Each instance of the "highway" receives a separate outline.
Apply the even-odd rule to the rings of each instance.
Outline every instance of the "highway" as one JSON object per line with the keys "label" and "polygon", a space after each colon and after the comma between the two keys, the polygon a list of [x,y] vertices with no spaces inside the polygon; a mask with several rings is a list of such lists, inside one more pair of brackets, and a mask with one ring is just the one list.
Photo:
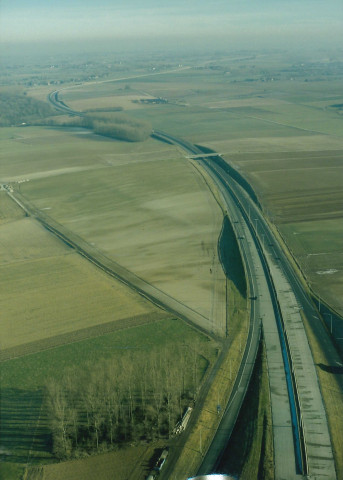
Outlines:
{"label": "highway", "polygon": [[[292,406],[295,402],[294,397],[294,392],[289,392],[288,376],[285,371],[284,358],[279,336],[278,321],[280,315],[277,304],[277,300],[269,278],[266,274],[264,266],[255,236],[254,230],[251,226],[247,217],[228,189],[227,181],[218,170],[215,176],[207,163],[208,157],[204,156],[200,161],[213,177],[220,191],[239,244],[250,289],[251,305],[251,323],[256,327],[262,322],[266,346],[271,392],[273,432],[275,455],[275,471],[277,479],[295,479],[303,469],[297,422],[297,417]],[[254,363],[250,350],[242,361],[247,363],[240,371],[219,428],[209,450],[206,454],[197,474],[204,474],[216,471],[222,455],[232,432],[243,401]],[[177,141],[185,150],[196,152],[198,148],[186,142]],[[154,133],[171,141],[175,138],[160,132]]]}
{"label": "highway", "polygon": [[[335,480],[336,476],[330,438],[326,416],[311,352],[309,347],[300,312],[301,308],[310,320],[317,312],[262,213],[250,196],[228,173],[221,157],[201,155],[202,151],[190,143],[161,132],[154,131],[152,137],[180,146],[189,154],[197,156],[196,161],[211,174],[221,193],[237,237],[241,239],[241,251],[248,274],[250,288],[254,297],[251,319],[251,330],[259,330],[257,324],[262,320],[267,350],[267,359],[271,391],[276,479],[298,479],[300,474],[315,478]],[[200,473],[208,473],[216,467],[225,442],[227,443],[241,404],[238,401],[237,413],[233,414],[233,400],[222,419],[230,417],[229,426],[222,422],[213,445],[219,445],[211,460],[201,466]],[[317,334],[331,362],[336,362],[340,360],[321,322],[316,322]],[[241,393],[243,400],[246,388],[242,386],[243,377],[250,378],[248,372],[243,369],[237,381],[234,397]],[[62,108],[57,92],[52,92],[57,94],[48,99],[54,104],[58,103]],[[70,114],[81,114],[64,105]],[[247,366],[251,363],[247,355],[244,362]],[[289,367],[284,368],[288,360]],[[252,348],[248,343],[247,349]],[[205,458],[210,454],[210,449]]]}
{"label": "highway", "polygon": [[[233,226],[237,220],[237,212],[232,211],[232,204],[236,204],[243,214],[244,219],[252,234],[255,245],[264,264],[262,272],[252,245],[252,239],[245,235],[244,242],[248,243],[251,257],[256,257],[252,262],[255,269],[255,274],[261,282],[270,277],[270,282],[276,298],[267,298],[267,289],[260,285],[262,292],[261,303],[276,303],[278,308],[274,310],[276,322],[270,322],[270,313],[266,315],[262,309],[262,318],[265,336],[271,396],[275,461],[275,474],[277,479],[295,478],[300,474],[333,480],[336,476],[331,442],[325,409],[312,356],[300,312],[303,308],[308,316],[310,308],[314,308],[282,249],[260,210],[245,190],[226,172],[224,159],[218,157],[204,155],[199,161],[212,175],[224,197]],[[276,388],[275,380],[280,376],[281,358],[275,358],[275,348],[278,342],[275,341],[275,324],[277,327],[284,366],[285,380]],[[162,132],[155,132],[156,136],[160,135],[181,146],[186,150],[196,155],[200,152],[197,147]],[[293,446],[295,454],[295,470],[286,467],[293,462],[286,431],[290,428],[293,432]],[[287,415],[279,422],[287,408],[284,386],[286,382],[289,396],[288,406],[291,416],[291,426]],[[199,473],[210,473],[210,463],[201,467]],[[223,432],[227,428],[222,421]]]}

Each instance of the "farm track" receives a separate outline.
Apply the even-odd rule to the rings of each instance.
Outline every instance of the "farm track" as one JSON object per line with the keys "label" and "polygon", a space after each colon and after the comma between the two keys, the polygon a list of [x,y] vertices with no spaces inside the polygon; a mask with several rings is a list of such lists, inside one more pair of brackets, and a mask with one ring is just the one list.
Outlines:
{"label": "farm track", "polygon": [[76,330],[72,332],[51,337],[27,343],[0,351],[0,362],[7,361],[16,358],[67,345],[102,336],[113,332],[135,327],[173,318],[173,315],[160,311],[162,312],[149,313],[121,319],[94,326]]}

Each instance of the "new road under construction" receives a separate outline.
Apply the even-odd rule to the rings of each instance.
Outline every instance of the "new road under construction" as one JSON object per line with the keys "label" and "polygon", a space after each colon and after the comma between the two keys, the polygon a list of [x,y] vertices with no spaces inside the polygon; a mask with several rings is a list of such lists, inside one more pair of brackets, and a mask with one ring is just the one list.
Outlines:
{"label": "new road under construction", "polygon": [[[255,360],[262,328],[266,347],[273,427],[275,479],[317,478],[335,480],[336,476],[333,454],[327,419],[313,359],[301,316],[302,309],[309,319],[316,315],[317,311],[268,222],[264,218],[261,207],[244,180],[240,181],[239,175],[232,175],[232,169],[225,160],[214,152],[205,152],[200,148],[186,141],[160,131],[153,131],[152,138],[179,146],[212,177],[220,194],[222,208],[232,224],[239,246],[249,286],[251,313],[248,339],[240,370],[217,432],[209,449],[204,455],[198,474],[207,474],[215,471],[232,432],[249,383]],[[90,251],[89,246],[28,203],[25,198],[7,189],[8,193],[28,214],[32,215],[54,234],[74,248],[82,255],[110,274],[116,277],[155,303],[206,330],[209,326],[208,320],[140,279],[117,264]],[[58,92],[53,92],[49,97],[50,103],[72,115],[83,115],[59,101]],[[169,478],[168,462],[172,465],[173,453],[171,449],[166,466],[160,474],[161,480]],[[317,336],[327,340],[328,333],[318,321]],[[334,361],[338,361],[339,357],[334,348],[330,348],[327,354]]]}

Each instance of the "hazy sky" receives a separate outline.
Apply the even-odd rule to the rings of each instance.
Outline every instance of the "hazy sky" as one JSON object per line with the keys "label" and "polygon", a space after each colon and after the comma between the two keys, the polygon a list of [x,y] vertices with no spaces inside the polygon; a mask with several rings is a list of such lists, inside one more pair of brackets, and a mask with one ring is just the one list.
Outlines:
{"label": "hazy sky", "polygon": [[276,42],[298,38],[302,41],[308,41],[312,38],[330,42],[343,42],[343,0],[172,0],[0,0],[0,37],[3,44],[83,39],[132,38],[201,38],[210,37],[219,39]]}

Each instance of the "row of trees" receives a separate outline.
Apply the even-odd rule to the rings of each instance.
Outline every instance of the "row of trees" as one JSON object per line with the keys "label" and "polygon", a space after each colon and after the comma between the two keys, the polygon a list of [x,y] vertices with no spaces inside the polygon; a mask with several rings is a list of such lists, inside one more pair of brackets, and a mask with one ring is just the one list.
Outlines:
{"label": "row of trees", "polygon": [[45,121],[45,124],[72,127],[81,127],[90,129],[97,134],[121,140],[132,142],[138,142],[146,140],[151,135],[152,129],[151,124],[147,122],[131,118],[123,113],[117,113],[121,107],[114,107],[109,111],[103,112],[100,110],[87,112],[84,117],[73,117],[63,120],[51,118]]}
{"label": "row of trees", "polygon": [[204,360],[195,349],[179,346],[170,351],[166,350],[160,351],[126,353],[118,359],[105,360],[82,369],[76,368],[66,373],[60,383],[53,380],[49,381],[46,387],[46,400],[53,438],[53,451],[57,458],[66,458],[88,454],[94,451],[103,451],[122,443],[131,442],[148,441],[154,438],[165,438],[171,436],[177,421],[182,415],[185,408],[195,397],[199,384],[199,379]]}
{"label": "row of trees", "polygon": [[150,123],[131,118],[124,114],[115,114],[107,112],[108,113],[96,113],[88,114],[82,118],[82,126],[92,129],[97,134],[109,137],[132,142],[138,142],[146,140],[150,135],[152,130]]}

